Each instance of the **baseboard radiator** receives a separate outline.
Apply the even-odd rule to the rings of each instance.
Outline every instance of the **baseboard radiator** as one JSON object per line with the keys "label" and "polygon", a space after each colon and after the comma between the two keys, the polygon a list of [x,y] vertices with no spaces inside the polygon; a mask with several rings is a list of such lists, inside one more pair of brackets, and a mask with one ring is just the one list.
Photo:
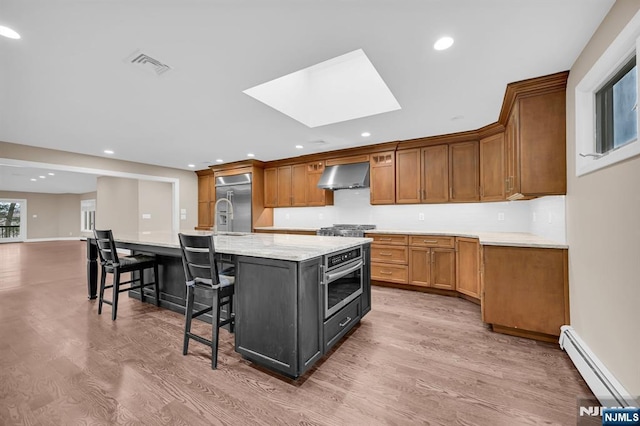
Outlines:
{"label": "baseboard radiator", "polygon": [[638,402],[629,394],[615,377],[610,372],[594,354],[571,326],[566,325],[561,327],[561,332],[559,340],[560,347],[566,351],[575,366],[593,393],[598,399],[602,406],[615,407],[637,407]]}

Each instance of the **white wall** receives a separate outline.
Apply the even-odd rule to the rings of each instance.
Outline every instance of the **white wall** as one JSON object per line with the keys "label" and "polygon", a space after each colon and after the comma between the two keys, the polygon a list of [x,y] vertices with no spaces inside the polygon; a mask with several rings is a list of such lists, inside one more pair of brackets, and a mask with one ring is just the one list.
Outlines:
{"label": "white wall", "polygon": [[616,2],[571,69],[567,87],[567,237],[569,245],[570,303],[572,326],[595,354],[632,395],[640,396],[640,293],[640,156],[576,178],[575,150],[576,141],[575,108],[575,89],[578,84],[630,20],[640,9],[640,0]]}
{"label": "white wall", "polygon": [[[274,208],[274,227],[314,227],[329,226],[336,223],[374,224],[380,229],[471,232],[475,231],[494,232],[530,232],[560,243],[565,243],[565,196],[544,197],[537,200],[487,203],[462,203],[371,206],[369,202],[369,188],[364,189],[340,190],[334,192],[334,206],[298,208]],[[420,214],[424,214],[424,220],[419,220]],[[499,220],[500,213],[504,216],[504,220]]]}

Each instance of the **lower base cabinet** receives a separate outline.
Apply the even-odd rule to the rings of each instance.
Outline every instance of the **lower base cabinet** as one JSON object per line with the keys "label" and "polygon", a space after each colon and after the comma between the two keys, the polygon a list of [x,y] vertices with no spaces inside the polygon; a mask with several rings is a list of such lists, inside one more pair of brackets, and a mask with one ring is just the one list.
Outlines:
{"label": "lower base cabinet", "polygon": [[456,237],[456,289],[458,292],[477,299],[480,299],[480,247],[479,240],[475,238]]}
{"label": "lower base cabinet", "polygon": [[492,325],[495,331],[543,340],[558,341],[555,337],[560,335],[560,327],[569,323],[568,266],[568,251],[564,249],[512,247],[498,246],[483,246],[482,300],[482,313],[483,321]]}

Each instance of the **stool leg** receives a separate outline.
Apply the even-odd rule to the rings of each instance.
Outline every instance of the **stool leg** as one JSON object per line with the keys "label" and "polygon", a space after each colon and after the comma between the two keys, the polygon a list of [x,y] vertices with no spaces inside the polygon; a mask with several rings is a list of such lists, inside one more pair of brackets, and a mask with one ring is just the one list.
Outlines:
{"label": "stool leg", "polygon": [[118,299],[119,293],[120,277],[120,273],[119,268],[116,267],[114,271],[113,284],[112,310],[112,321],[115,321],[117,314]]}
{"label": "stool leg", "polygon": [[220,309],[220,305],[219,290],[213,290],[213,299],[212,322],[212,369],[217,369],[218,349],[219,329]]}
{"label": "stool leg", "polygon": [[183,355],[187,355],[189,340],[189,336],[191,325],[193,311],[194,297],[194,290],[192,286],[187,286],[187,300],[185,314],[185,327],[183,349]]}
{"label": "stool leg", "polygon": [[101,266],[101,277],[100,288],[99,299],[98,314],[101,315],[102,311],[103,302],[106,278],[107,273],[105,268]]}
{"label": "stool leg", "polygon": [[159,278],[159,270],[158,265],[156,262],[154,265],[154,278],[155,288],[156,302],[156,306],[160,307],[160,299]]}
{"label": "stool leg", "polygon": [[[141,302],[144,302],[144,289],[145,285],[144,274],[144,269],[140,269],[140,270],[134,273],[139,273],[140,285],[140,297]],[[134,272],[130,272],[132,280]]]}
{"label": "stool leg", "polygon": [[229,296],[229,301],[227,310],[228,314],[228,318],[232,319],[229,325],[229,329],[231,333],[234,333],[235,327],[234,309],[233,302],[233,294]]}

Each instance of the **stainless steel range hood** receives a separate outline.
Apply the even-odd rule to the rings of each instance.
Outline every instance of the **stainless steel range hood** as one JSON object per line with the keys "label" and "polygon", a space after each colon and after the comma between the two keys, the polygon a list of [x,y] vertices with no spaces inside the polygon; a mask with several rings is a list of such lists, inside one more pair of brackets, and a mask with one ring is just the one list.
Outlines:
{"label": "stainless steel range hood", "polygon": [[346,164],[330,166],[326,167],[317,185],[319,188],[333,190],[356,188],[369,187],[369,162],[362,163]]}

